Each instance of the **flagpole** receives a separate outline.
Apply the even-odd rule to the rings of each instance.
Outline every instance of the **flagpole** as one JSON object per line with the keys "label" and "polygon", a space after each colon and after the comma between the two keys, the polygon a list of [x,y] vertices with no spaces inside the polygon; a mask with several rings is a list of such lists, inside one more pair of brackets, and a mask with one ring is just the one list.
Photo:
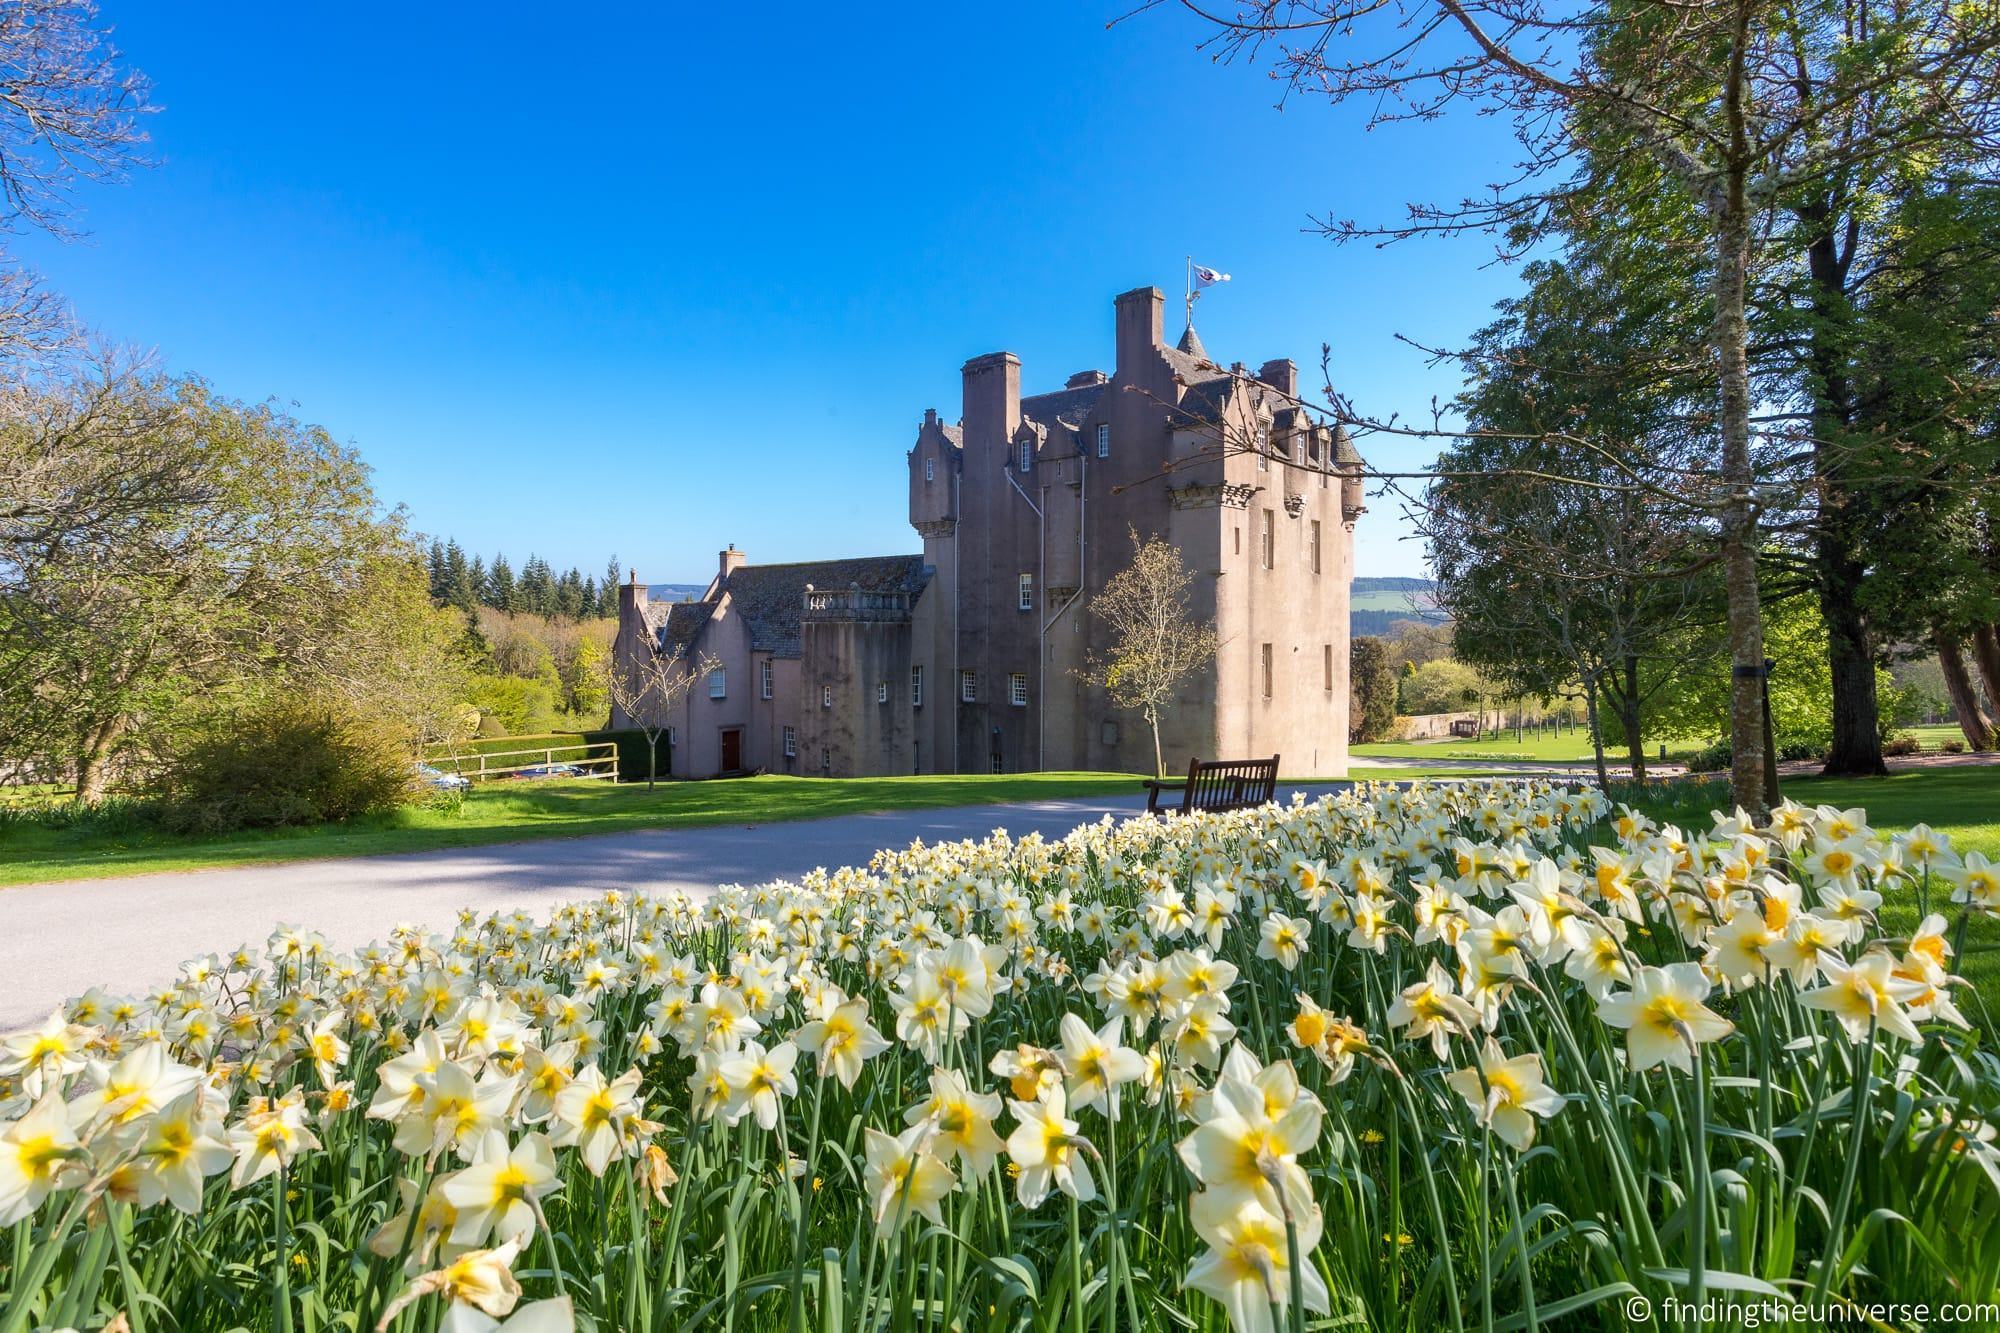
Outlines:
{"label": "flagpole", "polygon": [[1185,305],[1187,326],[1191,327],[1194,295],[1192,272],[1192,259],[1190,253],[1186,258],[1187,268],[1185,286]]}

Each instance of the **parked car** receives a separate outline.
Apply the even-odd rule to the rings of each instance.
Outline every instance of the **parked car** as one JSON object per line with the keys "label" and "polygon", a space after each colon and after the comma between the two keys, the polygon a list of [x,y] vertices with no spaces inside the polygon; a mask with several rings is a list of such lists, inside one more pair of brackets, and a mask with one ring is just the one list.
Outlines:
{"label": "parked car", "polygon": [[428,764],[418,763],[414,767],[419,781],[430,787],[443,790],[461,790],[471,787],[471,781],[463,775],[444,771]]}
{"label": "parked car", "polygon": [[549,763],[516,770],[507,776],[518,779],[538,779],[576,777],[584,776],[584,770],[577,766],[565,763]]}

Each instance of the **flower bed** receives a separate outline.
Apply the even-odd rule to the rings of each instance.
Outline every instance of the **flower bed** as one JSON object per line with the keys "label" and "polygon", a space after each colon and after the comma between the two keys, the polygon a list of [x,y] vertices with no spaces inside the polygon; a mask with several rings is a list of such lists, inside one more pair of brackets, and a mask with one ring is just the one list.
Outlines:
{"label": "flower bed", "polygon": [[[1007,837],[879,854],[872,866],[692,900],[609,894],[533,919],[465,914],[449,938],[399,928],[386,944],[339,957],[305,929],[188,965],[177,984],[136,1002],[91,992],[0,1050],[0,1333],[40,1327],[277,1328],[1302,1328],[1322,1315],[1376,1329],[1598,1327],[1649,1317],[1671,1325],[1706,1299],[1992,1301],[2000,1265],[2000,1160],[1989,1128],[2000,1072],[1960,1013],[1954,939],[1966,914],[2000,910],[2000,871],[1926,833],[1878,837],[1859,811],[1780,809],[1769,828],[1722,816],[1706,831],[1662,829],[1582,788],[1500,783],[1358,790],[1314,804],[1087,827],[1059,842]],[[1883,939],[1873,917],[1884,893],[1915,894],[1924,922],[1910,939]]]}

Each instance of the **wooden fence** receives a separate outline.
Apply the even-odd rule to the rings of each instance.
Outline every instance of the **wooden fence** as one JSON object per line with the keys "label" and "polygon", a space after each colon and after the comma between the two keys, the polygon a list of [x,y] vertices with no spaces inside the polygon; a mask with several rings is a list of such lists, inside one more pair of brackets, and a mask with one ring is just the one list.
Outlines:
{"label": "wooden fence", "polygon": [[435,756],[426,761],[434,767],[461,775],[474,782],[511,778],[531,770],[561,764],[579,771],[567,776],[617,781],[619,776],[618,746],[615,741],[556,745],[513,750]]}

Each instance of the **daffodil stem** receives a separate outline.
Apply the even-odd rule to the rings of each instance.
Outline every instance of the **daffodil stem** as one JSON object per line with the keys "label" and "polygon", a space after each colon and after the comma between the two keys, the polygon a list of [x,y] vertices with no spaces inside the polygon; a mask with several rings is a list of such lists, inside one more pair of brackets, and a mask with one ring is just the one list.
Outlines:
{"label": "daffodil stem", "polygon": [[1082,1275],[1083,1271],[1080,1232],[1080,1208],[1076,1195],[1070,1194],[1069,1199],[1069,1211],[1071,1287],[1070,1301],[1072,1333],[1082,1333],[1084,1326],[1084,1299]]}
{"label": "daffodil stem", "polygon": [[1820,1264],[1811,1299],[1812,1305],[1823,1302],[1831,1286],[1835,1262],[1840,1254],[1846,1218],[1851,1203],[1868,1120],[1875,1041],[1878,1033],[1878,1020],[1871,1014],[1866,1040],[1857,1050],[1859,1069],[1850,1108],[1853,1121],[1847,1158],[1831,1220],[1826,1251]]}
{"label": "daffodil stem", "polygon": [[1289,1298],[1288,1322],[1294,1333],[1305,1333],[1305,1313],[1303,1301],[1303,1278],[1296,1223],[1293,1218],[1291,1209],[1288,1204],[1285,1210],[1285,1224],[1287,1247]]}
{"label": "daffodil stem", "polygon": [[[1428,1155],[1419,1148],[1416,1154],[1421,1169],[1444,1272],[1444,1284],[1456,1333],[1463,1333],[1464,1324],[1448,1229],[1433,1169]],[[1422,1132],[1413,1098],[1406,1080],[1398,1069],[1393,1076],[1401,1097],[1402,1105],[1420,1145]]]}
{"label": "daffodil stem", "polygon": [[272,1219],[276,1268],[273,1294],[275,1327],[278,1333],[291,1333],[292,1319],[289,1280],[289,1247],[287,1206],[285,1194],[285,1171],[282,1166],[272,1174]]}
{"label": "daffodil stem", "polygon": [[1707,1092],[1704,1056],[1699,1046],[1690,1039],[1688,1043],[1692,1076],[1692,1114],[1693,1128],[1691,1197],[1690,1303],[1698,1310],[1704,1300],[1706,1285],[1706,1255],[1709,1225],[1710,1164],[1707,1143]]}
{"label": "daffodil stem", "polygon": [[[794,1188],[795,1228],[789,1299],[789,1326],[793,1333],[804,1333],[804,1313],[802,1283],[802,1266],[819,1139],[820,1115],[826,1080],[824,1072],[816,1081],[807,1142],[806,1168],[802,1188]],[[785,1153],[785,1169],[788,1175],[790,1167],[788,1148]]]}

